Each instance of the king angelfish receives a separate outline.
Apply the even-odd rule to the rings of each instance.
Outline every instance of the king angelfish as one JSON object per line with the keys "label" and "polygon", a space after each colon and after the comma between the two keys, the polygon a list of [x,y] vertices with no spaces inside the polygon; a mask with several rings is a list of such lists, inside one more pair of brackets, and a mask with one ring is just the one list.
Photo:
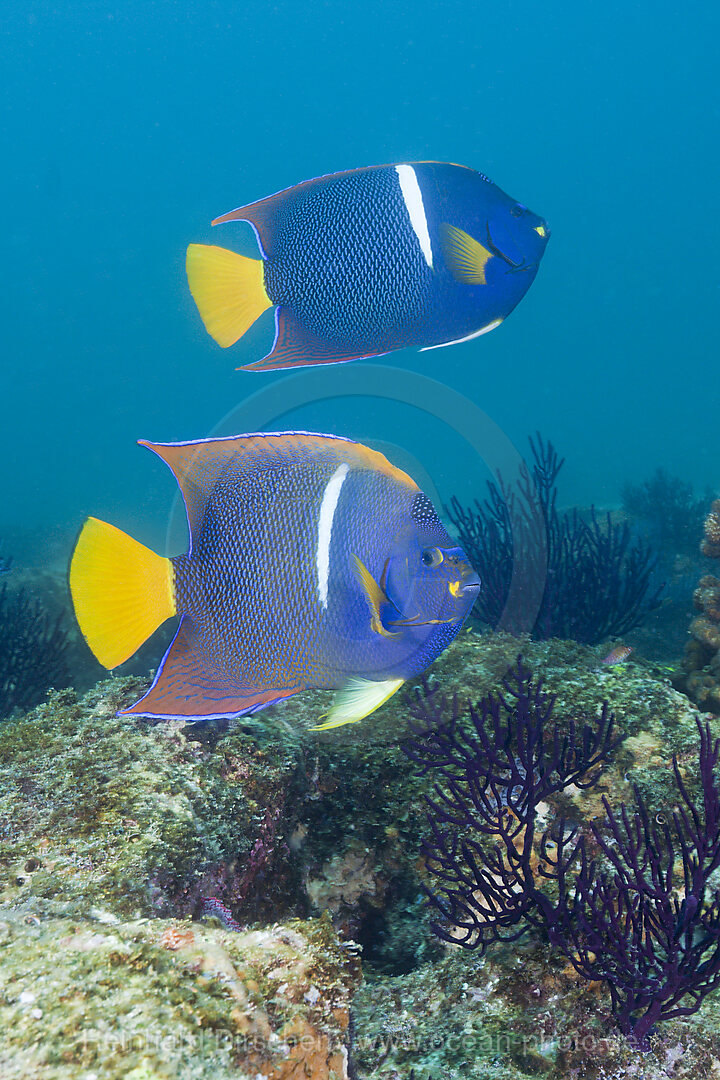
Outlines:
{"label": "king angelfish", "polygon": [[219,246],[191,244],[186,254],[189,286],[209,334],[224,348],[236,342],[267,308],[275,308],[275,335],[271,351],[260,361],[244,365],[247,370],[269,370],[374,357],[407,347],[426,349],[468,340],[497,327],[517,305],[533,281],[550,234],[547,223],[475,170],[452,164],[425,162],[363,168],[313,179],[216,218],[213,224],[246,221],[254,227],[262,259],[251,259]]}
{"label": "king angelfish", "polygon": [[290,432],[248,435],[177,444],[146,444],[170,466],[183,492],[190,530],[190,551],[172,559],[157,555],[113,526],[90,517],[84,526],[72,557],[69,582],[81,631],[100,663],[111,670],[130,657],[158,626],[174,614],[179,616],[179,628],[148,693],[126,712],[143,716],[194,719],[245,715],[314,687],[339,691],[324,727],[353,722],[375,710],[408,679],[421,673],[457,635],[477,596],[479,583],[463,552],[446,532],[431,504],[412,479],[375,450],[336,436]]}

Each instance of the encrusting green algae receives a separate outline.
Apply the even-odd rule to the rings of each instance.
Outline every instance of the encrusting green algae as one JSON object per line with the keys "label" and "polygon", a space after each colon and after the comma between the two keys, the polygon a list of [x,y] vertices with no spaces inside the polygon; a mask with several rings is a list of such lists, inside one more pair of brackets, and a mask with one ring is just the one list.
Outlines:
{"label": "encrusting green algae", "polygon": [[184,1077],[286,1077],[308,1075],[338,1080],[346,1074],[349,993],[357,981],[357,961],[340,945],[328,920],[294,921],[237,933],[184,921],[144,919],[121,922],[100,914],[94,919],[55,919],[38,923],[12,915],[1,922],[4,984],[2,1007],[5,1046],[0,1055],[0,1074],[7,1080],[26,1080],[31,1077],[131,1077],[136,1080]]}
{"label": "encrusting green algae", "polygon": [[[642,1060],[614,1030],[604,987],[583,982],[536,934],[490,950],[484,960],[434,938],[423,901],[420,846],[427,829],[423,798],[431,780],[418,777],[399,745],[406,728],[407,704],[397,696],[369,722],[337,733],[309,733],[327,699],[320,693],[280,706],[260,722],[199,726],[115,716],[146,684],[142,679],[107,679],[79,701],[72,690],[52,694],[46,704],[0,727],[0,1075],[5,1080],[152,1080],[156,1078],[361,1078],[463,1080],[586,1077],[720,1077],[720,1003],[711,995],[694,1018],[662,1024]],[[636,782],[651,805],[664,806],[672,787],[670,755],[675,752],[691,786],[697,741],[694,709],[660,670],[641,660],[608,669],[599,664],[605,652],[562,641],[535,643],[500,634],[481,636],[468,632],[433,666],[431,680],[463,701],[475,700],[498,685],[518,653],[557,698],[556,716],[594,717],[607,699],[624,739],[596,788],[566,795],[582,821],[600,813],[602,793],[618,804]]]}

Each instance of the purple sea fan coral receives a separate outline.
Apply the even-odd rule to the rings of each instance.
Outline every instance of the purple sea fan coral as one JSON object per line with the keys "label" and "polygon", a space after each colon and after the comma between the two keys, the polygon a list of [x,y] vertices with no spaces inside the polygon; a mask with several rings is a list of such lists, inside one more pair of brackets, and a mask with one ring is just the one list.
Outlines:
{"label": "purple sea fan coral", "polygon": [[441,887],[428,898],[442,918],[433,928],[443,940],[484,951],[493,941],[517,939],[529,925],[544,930],[584,979],[603,981],[609,988],[612,1010],[622,1032],[644,1051],[656,1022],[695,1013],[703,998],[720,984],[720,893],[711,887],[710,877],[720,866],[720,795],[715,775],[720,745],[699,720],[699,800],[693,797],[673,756],[677,804],[667,817],[652,814],[636,787],[633,808],[614,811],[605,798],[606,822],[591,824],[587,836],[559,821],[540,831],[542,801],[569,785],[591,787],[614,746],[612,717],[605,706],[595,727],[570,724],[564,734],[551,722],[554,703],[519,660],[499,695],[489,695],[470,711],[470,723],[463,723],[457,708],[432,693],[416,697],[413,735],[404,749],[423,771],[438,770],[439,779],[428,802],[432,840],[423,848],[427,866]]}
{"label": "purple sea fan coral", "polygon": [[517,939],[529,924],[551,927],[555,922],[554,904],[540,887],[544,878],[554,877],[557,857],[572,848],[574,837],[538,837],[536,828],[544,800],[571,785],[590,787],[615,745],[612,715],[605,705],[595,726],[570,721],[564,730],[550,725],[555,701],[518,658],[517,665],[506,677],[501,694],[487,696],[469,710],[469,723],[460,716],[456,701],[450,705],[435,694],[417,696],[413,705],[413,737],[404,744],[405,753],[426,772],[431,769],[441,777],[428,804],[433,840],[423,849],[428,868],[441,884],[440,894],[429,893],[431,902],[443,919],[433,927],[441,939],[484,950],[492,941]]}
{"label": "purple sea fan coral", "polygon": [[551,444],[538,434],[530,443],[532,463],[523,463],[512,482],[501,476],[488,484],[488,498],[465,507],[454,497],[447,510],[461,544],[483,584],[473,614],[481,623],[515,634],[529,632],[536,640],[557,637],[595,644],[607,638],[624,636],[659,605],[662,588],[653,588],[654,554],[643,538],[634,538],[627,523],[615,523],[610,515],[598,516],[592,507],[586,519],[577,513],[557,510],[557,478],[564,463]]}
{"label": "purple sea fan coral", "polygon": [[636,787],[634,808],[614,812],[604,797],[607,826],[591,825],[599,856],[589,859],[584,842],[578,845],[579,866],[570,889],[562,897],[562,946],[577,971],[587,979],[602,979],[609,987],[613,1010],[621,1030],[645,1050],[648,1034],[657,1022],[694,1013],[708,993],[720,985],[720,891],[710,888],[710,877],[720,866],[720,797],[715,771],[720,753],[720,740],[711,740],[709,725],[698,720],[700,803],[691,797],[674,756],[672,760],[678,803],[669,816],[652,815]]}

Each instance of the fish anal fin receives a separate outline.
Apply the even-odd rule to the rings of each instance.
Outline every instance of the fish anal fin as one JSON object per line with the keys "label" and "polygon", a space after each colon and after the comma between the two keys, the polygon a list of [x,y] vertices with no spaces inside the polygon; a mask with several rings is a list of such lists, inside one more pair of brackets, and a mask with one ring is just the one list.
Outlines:
{"label": "fish anal fin", "polygon": [[342,689],[337,692],[325,723],[314,726],[311,730],[322,731],[358,722],[375,711],[400,689],[405,680],[398,678],[381,681],[372,681],[360,678],[353,678]]}
{"label": "fish anal fin", "polygon": [[440,236],[443,253],[447,264],[455,279],[466,284],[486,285],[485,271],[487,263],[493,256],[491,252],[464,230],[444,222],[440,227]]}
{"label": "fish anal fin", "polygon": [[185,617],[181,621],[178,631],[160,666],[150,690],[134,705],[122,711],[121,715],[134,715],[169,719],[198,720],[216,718],[230,718],[250,714],[287,698],[300,691],[303,687],[257,689],[238,687],[208,666],[197,647],[190,621]]}
{"label": "fish anal fin", "polygon": [[349,347],[329,343],[301,325],[292,311],[284,306],[279,306],[275,312],[276,328],[275,339],[270,353],[257,362],[241,366],[236,370],[259,371],[276,370],[318,365],[343,363],[358,359],[367,359],[387,354],[383,352],[375,352],[364,350],[361,346]]}

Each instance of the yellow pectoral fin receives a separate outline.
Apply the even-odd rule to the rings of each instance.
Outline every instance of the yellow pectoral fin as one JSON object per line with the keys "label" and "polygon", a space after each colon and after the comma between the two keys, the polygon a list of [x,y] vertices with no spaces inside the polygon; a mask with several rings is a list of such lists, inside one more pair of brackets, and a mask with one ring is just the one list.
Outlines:
{"label": "yellow pectoral fin", "polygon": [[212,245],[190,244],[187,249],[186,268],[189,287],[207,331],[221,347],[228,347],[237,341],[272,303],[268,297],[264,285],[264,265],[262,260],[248,258],[228,249]]}
{"label": "yellow pectoral fin", "polygon": [[492,253],[465,231],[449,224],[444,224],[439,228],[443,253],[448,266],[456,280],[469,284],[482,285],[486,284],[485,270]]}
{"label": "yellow pectoral fin", "polygon": [[358,722],[376,710],[390,698],[404,683],[404,679],[391,679],[384,681],[372,681],[354,677],[336,694],[326,722],[309,729],[317,731],[326,730]]}
{"label": "yellow pectoral fin", "polygon": [[356,572],[361,584],[370,608],[371,618],[371,629],[382,636],[389,637],[398,636],[383,626],[380,616],[380,604],[389,602],[385,592],[359,558],[353,555]]}

